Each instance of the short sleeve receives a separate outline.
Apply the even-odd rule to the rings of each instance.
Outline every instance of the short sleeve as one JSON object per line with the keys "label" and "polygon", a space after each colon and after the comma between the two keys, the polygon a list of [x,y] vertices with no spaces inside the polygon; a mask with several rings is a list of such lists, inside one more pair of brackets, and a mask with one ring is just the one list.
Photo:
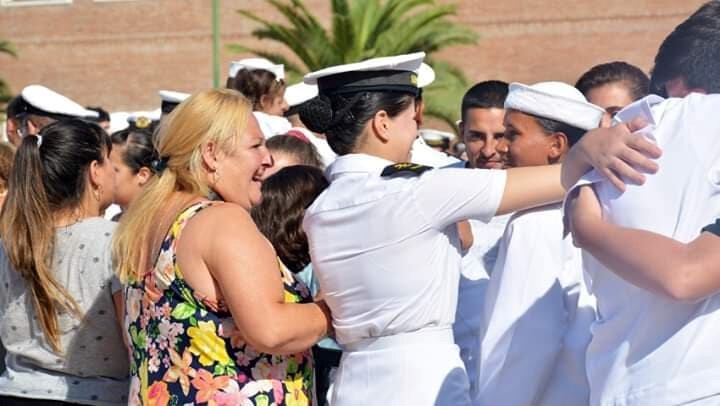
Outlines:
{"label": "short sleeve", "polygon": [[720,236],[720,219],[717,219],[714,223],[706,226],[702,228],[702,232],[707,232],[717,235],[715,236]]}
{"label": "short sleeve", "polygon": [[442,229],[461,220],[474,219],[488,222],[496,213],[503,196],[507,175],[505,170],[443,168],[426,172],[419,180],[414,192],[414,196],[421,212],[434,228]]}

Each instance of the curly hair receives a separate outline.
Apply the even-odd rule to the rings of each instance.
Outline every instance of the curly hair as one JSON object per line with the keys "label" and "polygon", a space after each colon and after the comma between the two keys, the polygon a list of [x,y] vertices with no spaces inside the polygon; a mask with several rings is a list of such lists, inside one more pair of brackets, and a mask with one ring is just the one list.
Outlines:
{"label": "curly hair", "polygon": [[310,262],[310,258],[307,237],[302,228],[303,219],[306,210],[319,195],[328,187],[329,183],[320,169],[312,166],[297,165],[285,167],[265,180],[262,186],[262,193],[263,199],[261,204],[253,207],[251,214],[258,228],[268,239],[274,247],[281,261],[293,272],[301,272]]}

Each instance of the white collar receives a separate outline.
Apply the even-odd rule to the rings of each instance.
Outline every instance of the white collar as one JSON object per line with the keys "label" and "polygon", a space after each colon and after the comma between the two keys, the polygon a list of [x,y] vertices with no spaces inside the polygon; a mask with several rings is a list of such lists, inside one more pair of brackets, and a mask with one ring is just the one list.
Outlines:
{"label": "white collar", "polygon": [[332,181],[344,173],[377,173],[378,177],[384,168],[395,163],[391,161],[375,156],[366,154],[349,154],[340,156],[328,167],[326,172],[329,179]]}

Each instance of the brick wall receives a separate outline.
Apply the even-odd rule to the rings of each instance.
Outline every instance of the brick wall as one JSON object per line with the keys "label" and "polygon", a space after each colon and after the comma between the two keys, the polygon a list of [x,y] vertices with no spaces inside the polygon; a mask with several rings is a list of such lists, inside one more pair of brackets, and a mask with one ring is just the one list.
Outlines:
{"label": "brick wall", "polygon": [[[211,47],[211,9],[209,0],[119,0],[113,1],[73,0],[71,4],[17,7],[0,7],[0,38],[12,41],[20,52],[17,60],[0,55],[0,75],[7,80],[15,92],[30,83],[41,83],[66,94],[84,104],[101,105],[110,110],[134,110],[154,108],[158,103],[156,91],[163,88],[191,92],[212,86]],[[705,0],[607,0],[603,2],[592,0],[466,0],[459,2],[458,20],[479,32],[481,37],[477,45],[457,47],[443,51],[441,58],[456,62],[473,81],[495,78],[511,81],[563,80],[572,83],[591,65],[612,60],[625,60],[649,71],[660,42],[675,26],[702,4]],[[269,18],[279,17],[268,11],[262,0],[221,0],[222,43],[242,42],[248,45],[259,45],[248,36],[254,26],[234,12],[241,7],[265,14]],[[306,4],[327,21],[329,14],[328,0],[307,0]],[[242,56],[231,54],[223,47],[221,77],[225,75],[228,61]],[[262,46],[273,50],[283,50],[269,43]]]}

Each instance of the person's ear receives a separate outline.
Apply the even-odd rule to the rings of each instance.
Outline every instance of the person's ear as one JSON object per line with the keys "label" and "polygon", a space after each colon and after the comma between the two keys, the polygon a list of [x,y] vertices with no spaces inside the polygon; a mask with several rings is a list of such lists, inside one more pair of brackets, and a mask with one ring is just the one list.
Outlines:
{"label": "person's ear", "polygon": [[568,139],[565,133],[561,132],[556,132],[550,135],[549,134],[548,151],[548,157],[550,162],[558,162],[561,157],[566,153],[569,148],[569,144]]}
{"label": "person's ear", "polygon": [[387,112],[383,110],[379,110],[375,115],[371,121],[373,132],[377,138],[384,143],[388,142],[390,137],[389,138],[390,128],[392,124],[389,116]]}
{"label": "person's ear", "polygon": [[209,141],[201,146],[201,151],[202,163],[209,172],[214,172],[217,170],[219,149],[217,144],[213,141]]}
{"label": "person's ear", "polygon": [[142,167],[138,172],[136,175],[137,183],[138,181],[138,186],[143,187],[144,187],[153,175],[153,173],[150,169],[146,167]]}
{"label": "person's ear", "polygon": [[273,102],[273,98],[269,95],[262,95],[260,98],[260,104],[262,111],[266,111],[272,107]]}

